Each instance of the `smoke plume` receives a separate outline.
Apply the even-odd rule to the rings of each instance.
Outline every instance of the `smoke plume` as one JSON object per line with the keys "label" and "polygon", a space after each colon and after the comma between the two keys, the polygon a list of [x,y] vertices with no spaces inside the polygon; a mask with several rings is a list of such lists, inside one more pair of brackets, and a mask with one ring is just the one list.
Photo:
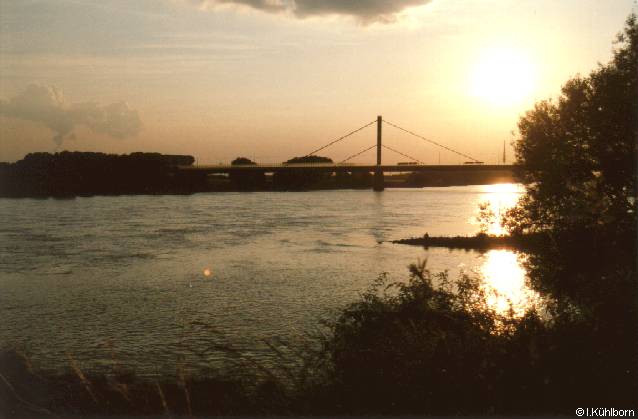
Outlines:
{"label": "smoke plume", "polygon": [[23,92],[8,100],[0,100],[0,115],[11,117],[33,122],[47,127],[55,133],[52,139],[59,147],[65,139],[73,139],[75,126],[84,125],[94,132],[116,138],[124,138],[137,135],[141,129],[141,121],[137,111],[131,108],[124,102],[113,103],[106,106],[91,102],[69,104],[65,100],[61,91],[54,87],[35,84],[30,84]]}

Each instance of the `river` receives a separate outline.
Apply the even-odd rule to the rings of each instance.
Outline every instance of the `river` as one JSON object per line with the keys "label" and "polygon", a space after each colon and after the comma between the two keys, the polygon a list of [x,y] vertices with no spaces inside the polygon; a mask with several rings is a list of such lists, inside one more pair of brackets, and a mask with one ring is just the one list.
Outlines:
{"label": "river", "polygon": [[[519,254],[499,249],[483,253],[390,244],[391,240],[429,233],[433,235],[474,234],[478,229],[475,219],[479,202],[489,201],[497,213],[513,205],[522,190],[517,184],[413,189],[387,189],[380,194],[367,190],[318,191],[287,193],[207,193],[184,196],[132,196],[79,198],[66,200],[0,199],[0,345],[27,352],[38,369],[53,370],[65,368],[71,358],[85,369],[98,369],[121,363],[143,375],[161,373],[181,362],[196,370],[222,362],[225,355],[215,352],[200,354],[212,344],[223,342],[256,359],[273,359],[274,354],[263,341],[295,341],[306,332],[316,330],[319,319],[332,317],[340,308],[356,299],[383,271],[393,280],[406,280],[410,264],[427,258],[431,271],[449,270],[452,277],[462,270],[483,276],[485,285],[501,292],[490,301],[498,309],[525,306],[534,293],[526,287]],[[489,230],[499,232],[497,224]]]}

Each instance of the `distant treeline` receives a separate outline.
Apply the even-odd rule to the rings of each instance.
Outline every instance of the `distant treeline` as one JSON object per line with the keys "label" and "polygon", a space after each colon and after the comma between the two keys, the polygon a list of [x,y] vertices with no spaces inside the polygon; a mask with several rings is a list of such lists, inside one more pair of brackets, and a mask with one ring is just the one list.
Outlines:
{"label": "distant treeline", "polygon": [[176,165],[193,165],[194,157],[185,155],[163,155],[159,153],[146,153],[138,152],[125,155],[119,155],[91,152],[64,152],[57,153],[31,153],[15,163],[0,163],[0,196],[9,197],[32,197],[133,194],[176,193],[189,193],[205,189],[206,185],[206,177],[176,171]]}

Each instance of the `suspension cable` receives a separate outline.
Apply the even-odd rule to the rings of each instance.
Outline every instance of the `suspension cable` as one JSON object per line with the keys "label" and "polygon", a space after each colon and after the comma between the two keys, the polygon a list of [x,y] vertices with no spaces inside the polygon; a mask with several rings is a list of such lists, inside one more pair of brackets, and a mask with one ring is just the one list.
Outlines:
{"label": "suspension cable", "polygon": [[304,157],[312,156],[314,154],[350,136],[377,122],[378,121],[374,120],[373,121],[365,125],[346,134],[311,152],[311,153],[306,154]]}
{"label": "suspension cable", "polygon": [[414,161],[421,164],[426,164],[418,159],[403,153],[399,151],[384,144],[382,144],[382,147],[401,155]]}
{"label": "suspension cable", "polygon": [[372,149],[376,147],[376,144],[373,145],[365,149],[364,150],[350,156],[343,160],[339,162],[339,164],[344,163]]}
{"label": "suspension cable", "polygon": [[469,159],[475,162],[479,162],[479,160],[466,154],[462,153],[444,145],[438,143],[423,136],[417,134],[409,130],[403,128],[384,119],[383,122],[393,127],[412,135],[425,141],[433,144],[437,146],[445,149],[461,156]]}

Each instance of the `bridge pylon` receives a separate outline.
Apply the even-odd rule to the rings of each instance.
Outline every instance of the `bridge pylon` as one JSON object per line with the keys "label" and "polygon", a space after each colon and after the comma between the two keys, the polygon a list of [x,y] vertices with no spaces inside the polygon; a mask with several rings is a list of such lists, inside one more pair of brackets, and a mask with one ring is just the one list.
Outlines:
{"label": "bridge pylon", "polygon": [[377,146],[376,144],[377,158],[375,172],[374,171],[373,190],[375,191],[384,191],[384,176],[383,172],[381,168],[382,160],[382,116],[378,116],[377,119]]}

